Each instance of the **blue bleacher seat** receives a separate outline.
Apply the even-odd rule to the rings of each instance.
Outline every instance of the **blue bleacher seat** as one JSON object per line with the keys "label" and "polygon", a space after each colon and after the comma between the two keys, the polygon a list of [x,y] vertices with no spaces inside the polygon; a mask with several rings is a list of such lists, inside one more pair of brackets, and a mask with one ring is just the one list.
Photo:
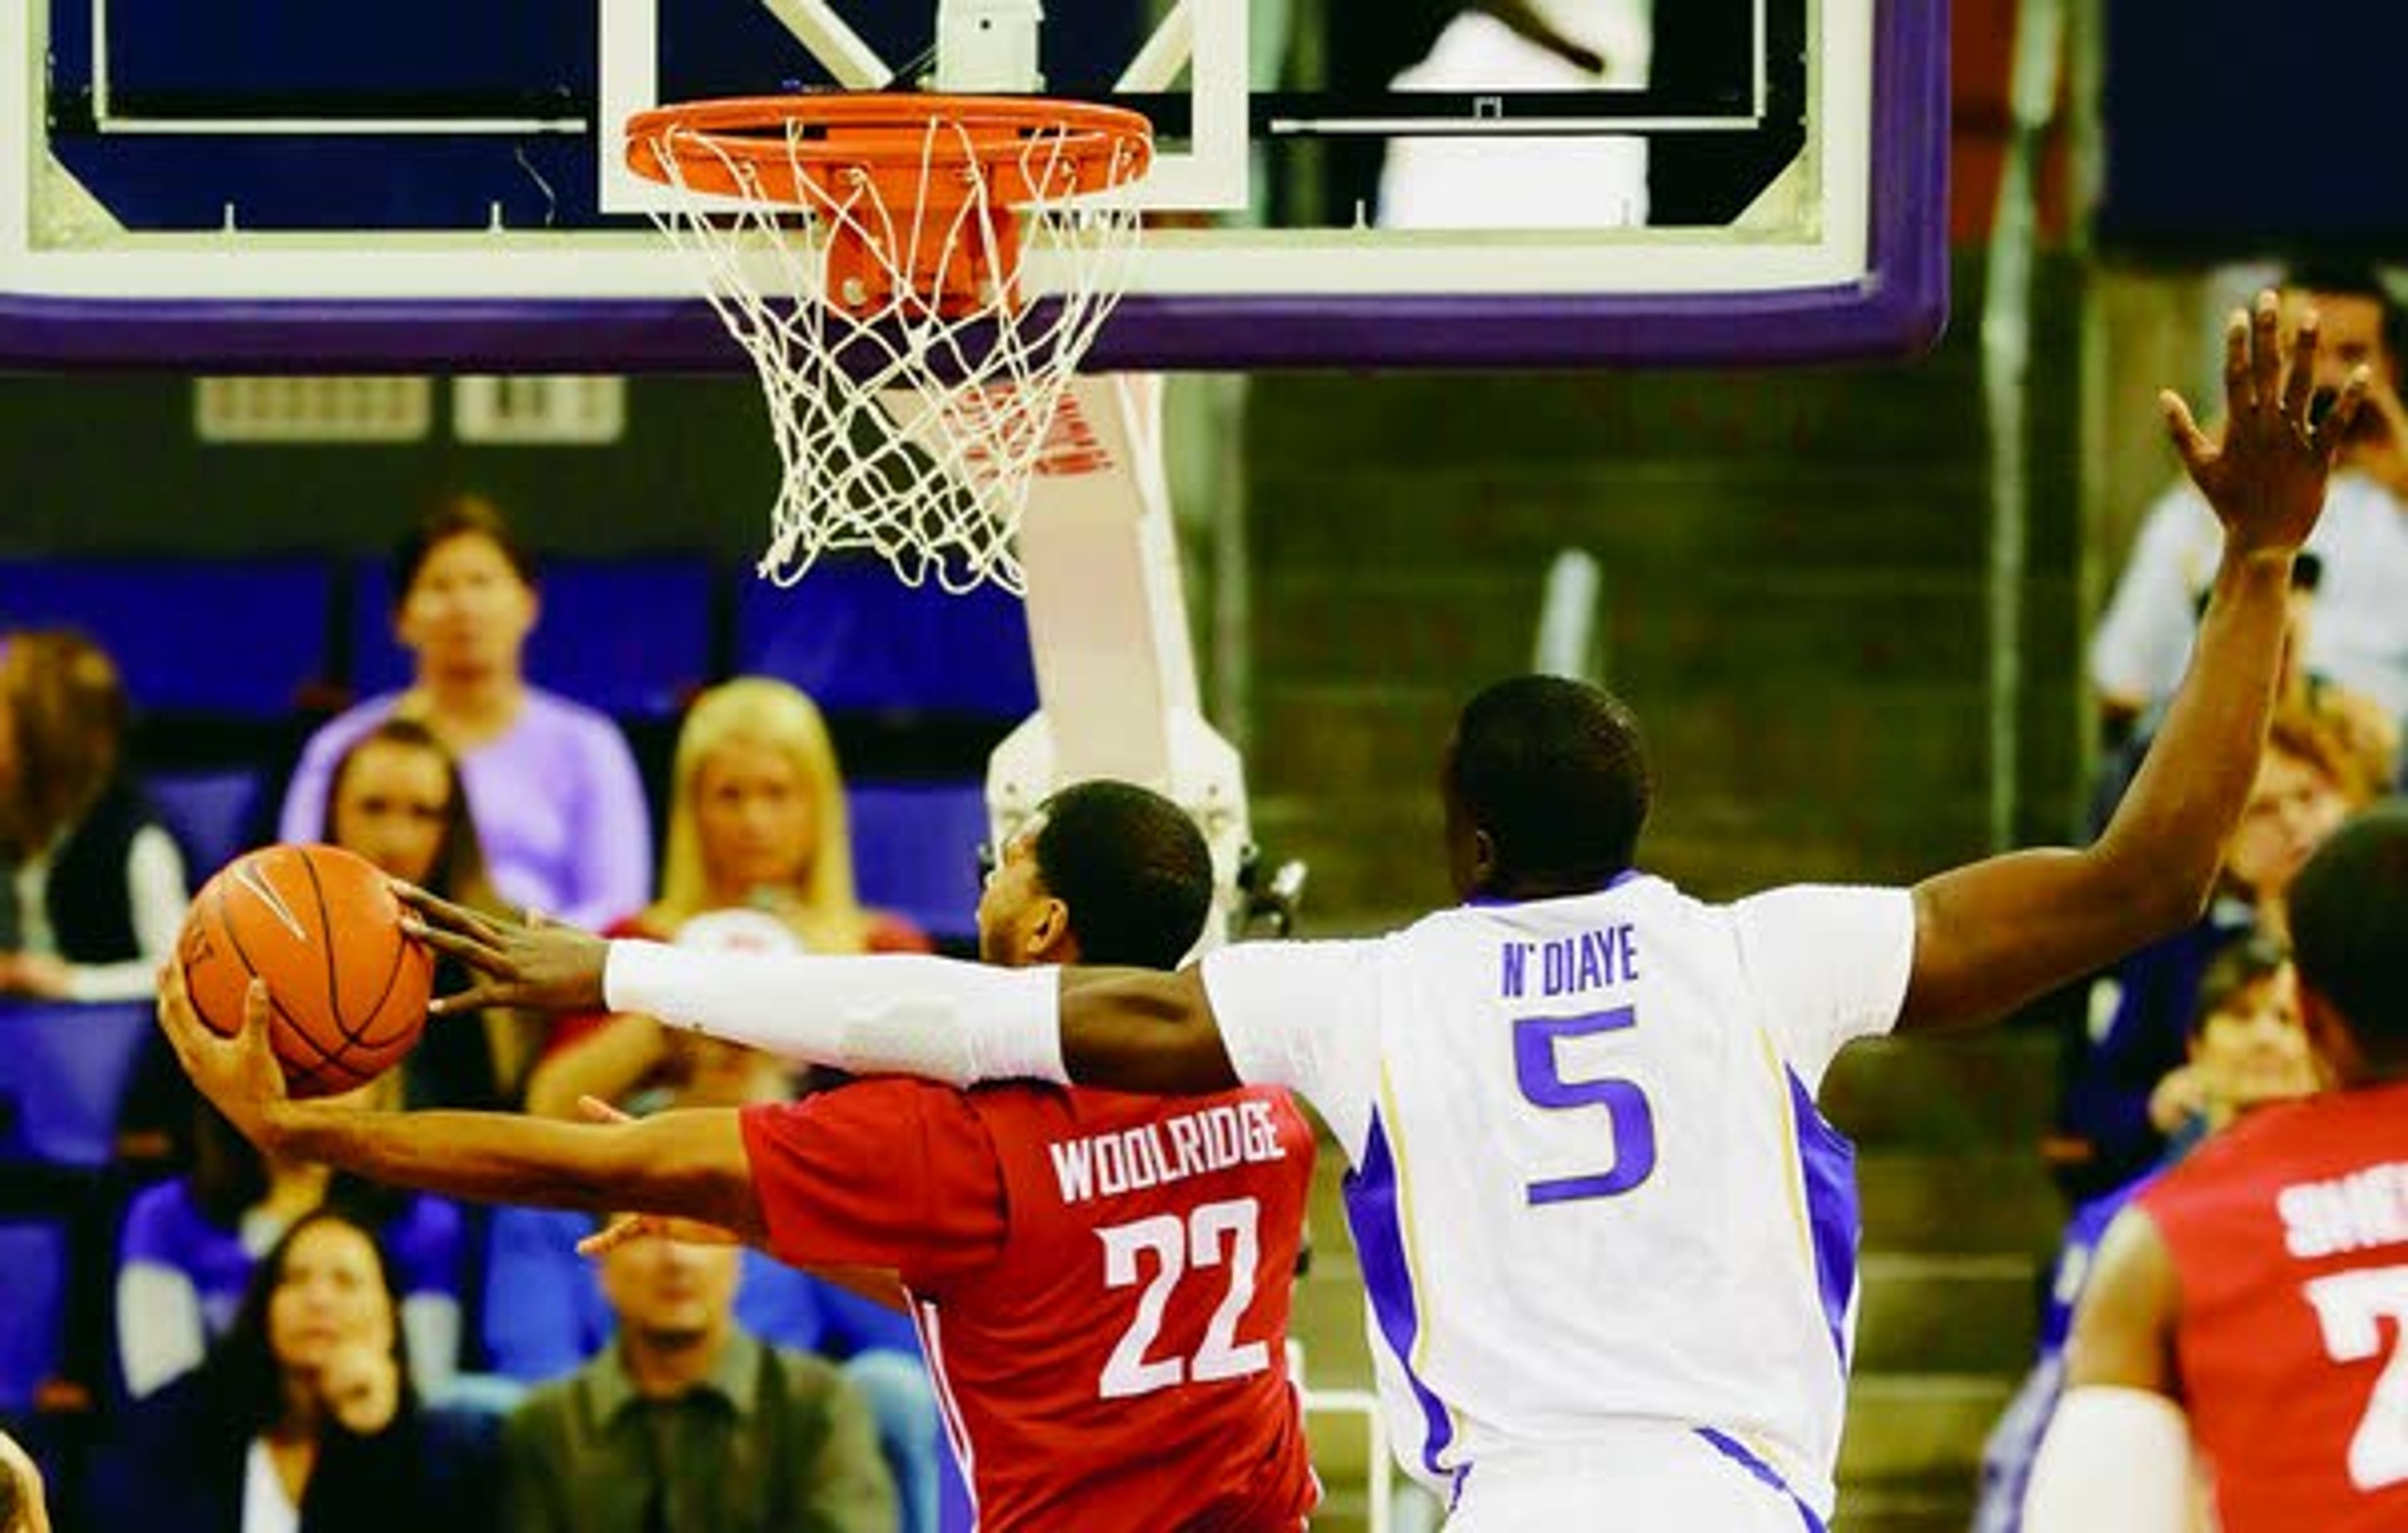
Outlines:
{"label": "blue bleacher seat", "polygon": [[867,904],[891,910],[907,916],[940,941],[975,941],[980,887],[977,849],[989,831],[983,787],[977,781],[850,783],[847,793],[858,896]]}
{"label": "blue bleacher seat", "polygon": [[120,1104],[141,1053],[154,1034],[153,1007],[150,1001],[89,1003],[0,1000],[0,1168],[11,1162],[100,1169],[111,1162]]}
{"label": "blue bleacher seat", "polygon": [[255,767],[231,767],[212,770],[158,771],[144,775],[145,792],[186,859],[186,874],[194,888],[257,839],[265,774]]}
{"label": "blue bleacher seat", "polygon": [[1037,700],[1025,609],[1020,598],[988,585],[962,595],[902,585],[882,562],[822,562],[791,589],[752,578],[740,581],[736,604],[735,670],[781,678],[803,689],[829,712],[937,712],[1016,721],[1035,710]]}
{"label": "blue bleacher seat", "polygon": [[[714,674],[718,574],[709,557],[698,553],[547,562],[541,566],[541,616],[525,650],[525,669],[530,681],[625,721],[672,720]],[[400,688],[411,679],[411,660],[393,634],[393,595],[387,565],[376,560],[356,565],[352,579],[350,628],[352,661],[349,681],[355,698]]]}
{"label": "blue bleacher seat", "polygon": [[0,1326],[0,1417],[22,1417],[31,1412],[42,1383],[60,1375],[64,1354],[70,1241],[65,1228],[54,1220],[9,1217],[0,1220],[0,1315],[7,1319]]}
{"label": "blue bleacher seat", "polygon": [[228,561],[112,558],[0,558],[0,626],[74,626],[102,645],[117,663],[135,705],[145,710],[196,713],[248,720],[282,721],[318,694],[326,679],[333,579],[322,561],[281,558]]}

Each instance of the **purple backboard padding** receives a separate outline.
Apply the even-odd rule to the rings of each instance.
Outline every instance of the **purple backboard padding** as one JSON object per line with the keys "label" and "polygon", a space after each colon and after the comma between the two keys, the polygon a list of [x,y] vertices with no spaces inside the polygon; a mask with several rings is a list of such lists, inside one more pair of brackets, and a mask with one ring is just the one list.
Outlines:
{"label": "purple backboard padding", "polygon": [[[1133,295],[1122,304],[1083,365],[1094,371],[1337,367],[1415,369],[1619,365],[1753,365],[1916,354],[1938,338],[1947,308],[1948,16],[1946,0],[1881,0],[1876,18],[1869,277],[1847,284],[1753,294],[1358,296]],[[210,368],[258,372],[390,371],[743,371],[749,365],[706,304],[671,302],[95,300],[0,294],[0,366],[73,368]]]}

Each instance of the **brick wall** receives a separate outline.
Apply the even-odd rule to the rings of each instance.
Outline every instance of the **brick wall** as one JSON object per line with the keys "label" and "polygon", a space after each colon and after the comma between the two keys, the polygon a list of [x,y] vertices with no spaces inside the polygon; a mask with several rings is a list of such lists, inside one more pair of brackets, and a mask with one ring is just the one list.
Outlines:
{"label": "brick wall", "polygon": [[[1786,372],[1506,377],[1270,377],[1253,384],[1246,424],[1254,655],[1251,769],[1260,838],[1273,853],[1314,862],[1313,906],[1325,923],[1366,923],[1440,897],[1432,772],[1454,706],[1480,682],[1529,665],[1543,572],[1558,549],[1583,548],[1602,563],[1604,668],[1648,724],[1659,781],[1648,864],[1712,894],[1804,878],[1909,879],[1983,851],[1986,800],[1985,575],[1989,486],[1971,283],[1960,279],[1956,327],[1936,354],[1916,364]],[[2024,722],[2024,837],[2058,837],[2072,809],[2075,535],[2071,306],[2054,302],[2038,318]]]}

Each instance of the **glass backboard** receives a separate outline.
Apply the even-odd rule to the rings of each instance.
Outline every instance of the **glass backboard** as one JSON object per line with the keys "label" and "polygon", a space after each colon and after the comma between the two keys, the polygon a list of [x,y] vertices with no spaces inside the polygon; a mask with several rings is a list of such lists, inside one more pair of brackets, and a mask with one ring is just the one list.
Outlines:
{"label": "glass backboard", "polygon": [[[1946,9],[1943,0],[1052,0],[1038,44],[1040,93],[1130,105],[1154,122],[1158,161],[1142,188],[1148,225],[1129,292],[1089,357],[1090,369],[1478,366],[1770,362],[1913,352],[1937,335],[1945,308]],[[815,91],[913,88],[935,67],[936,0],[428,0],[363,10],[289,0],[29,0],[0,27],[0,362],[23,367],[165,366],[222,370],[738,370],[746,365],[700,298],[698,276],[651,225],[652,187],[624,171],[621,123],[660,102]]]}

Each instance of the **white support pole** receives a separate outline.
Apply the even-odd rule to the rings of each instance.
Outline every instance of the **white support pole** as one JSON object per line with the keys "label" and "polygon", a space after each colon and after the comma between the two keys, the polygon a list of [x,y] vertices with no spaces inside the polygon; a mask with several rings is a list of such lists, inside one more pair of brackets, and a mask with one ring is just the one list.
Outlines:
{"label": "white support pole", "polygon": [[1068,427],[1100,468],[1037,478],[1016,543],[1026,583],[1027,621],[1041,708],[996,748],[988,764],[988,803],[997,846],[1016,831],[1045,795],[1060,786],[1098,776],[1133,781],[1165,794],[1196,817],[1214,855],[1218,913],[1206,945],[1225,935],[1238,907],[1236,881],[1250,829],[1242,766],[1236,751],[1203,719],[1161,453],[1161,380],[1152,375],[1078,378],[1062,402]]}
{"label": "white support pole", "polygon": [[851,90],[867,91],[882,89],[893,76],[893,69],[823,0],[759,0],[766,9],[843,86]]}

